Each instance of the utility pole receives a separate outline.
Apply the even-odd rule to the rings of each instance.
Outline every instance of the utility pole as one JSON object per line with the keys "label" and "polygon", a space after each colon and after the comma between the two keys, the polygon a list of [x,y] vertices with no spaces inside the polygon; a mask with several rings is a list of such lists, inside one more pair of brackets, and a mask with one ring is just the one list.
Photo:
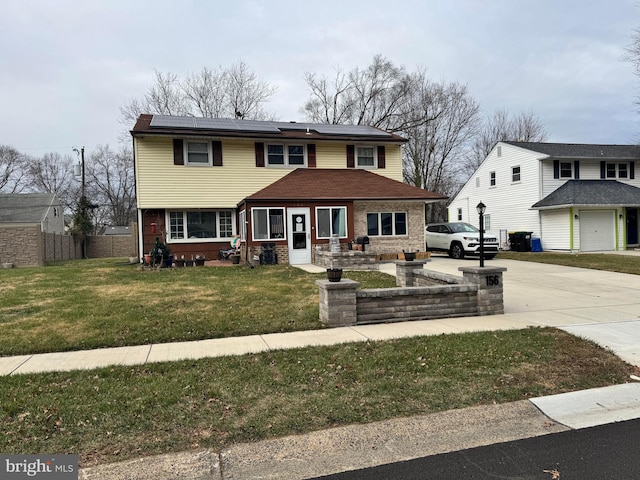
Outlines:
{"label": "utility pole", "polygon": [[[79,152],[77,148],[72,149],[76,152],[76,154],[80,153],[81,163],[81,188],[80,207],[82,223],[82,237],[81,244],[82,256],[85,260],[87,258],[86,249],[86,238],[85,223],[87,220],[87,204],[85,186],[85,158],[84,153],[86,147],[82,146]],[[77,173],[74,174],[77,176]]]}

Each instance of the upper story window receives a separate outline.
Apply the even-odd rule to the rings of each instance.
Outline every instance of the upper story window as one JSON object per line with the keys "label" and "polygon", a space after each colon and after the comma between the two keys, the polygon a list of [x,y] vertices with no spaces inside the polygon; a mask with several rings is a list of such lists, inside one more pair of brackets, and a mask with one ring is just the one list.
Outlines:
{"label": "upper story window", "polygon": [[521,167],[519,166],[515,166],[511,168],[512,178],[512,183],[516,183],[521,181]]}
{"label": "upper story window", "polygon": [[570,162],[560,162],[560,177],[563,178],[572,178],[573,176],[572,163]]}
{"label": "upper story window", "polygon": [[[606,178],[618,178],[625,179],[630,178],[629,169],[629,164],[625,162],[620,163],[606,162]],[[633,178],[633,175],[630,177]]]}
{"label": "upper story window", "polygon": [[495,187],[496,185],[496,173],[497,172],[493,171],[491,172],[490,173],[490,187]]}
{"label": "upper story window", "polygon": [[463,220],[462,213],[462,208],[457,208],[457,219],[458,221],[462,221]]}
{"label": "upper story window", "polygon": [[274,144],[266,144],[267,154],[267,166],[305,166],[306,162],[305,147],[304,145]]}
{"label": "upper story window", "polygon": [[356,152],[356,166],[362,168],[374,168],[376,164],[376,149],[372,146],[357,146],[355,150]]}
{"label": "upper story window", "polygon": [[197,141],[186,141],[186,156],[186,165],[211,165],[211,151],[209,142]]}

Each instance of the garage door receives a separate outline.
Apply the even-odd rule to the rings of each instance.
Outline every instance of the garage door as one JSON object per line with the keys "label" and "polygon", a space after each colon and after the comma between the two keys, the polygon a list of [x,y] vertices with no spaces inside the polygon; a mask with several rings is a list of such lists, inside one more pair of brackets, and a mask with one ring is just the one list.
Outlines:
{"label": "garage door", "polygon": [[580,211],[579,217],[580,225],[580,250],[585,252],[594,251],[610,251],[615,250],[615,211],[611,210],[603,211]]}

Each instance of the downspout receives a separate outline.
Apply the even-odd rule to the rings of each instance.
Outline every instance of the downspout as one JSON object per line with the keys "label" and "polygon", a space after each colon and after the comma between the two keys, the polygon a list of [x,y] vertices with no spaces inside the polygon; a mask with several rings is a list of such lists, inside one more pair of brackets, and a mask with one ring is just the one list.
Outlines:
{"label": "downspout", "polygon": [[137,227],[138,233],[138,250],[137,255],[140,262],[142,263],[142,259],[144,255],[143,246],[144,248],[143,239],[143,215],[142,211],[139,207],[139,201],[137,197],[137,176],[136,153],[136,145],[135,136],[132,135],[132,149],[134,172],[134,184],[136,199],[137,215],[138,223]]}
{"label": "downspout", "polygon": [[569,248],[570,246],[570,251],[573,252],[574,248],[574,218],[573,207],[569,208],[570,223],[569,221],[570,235],[570,243]]}

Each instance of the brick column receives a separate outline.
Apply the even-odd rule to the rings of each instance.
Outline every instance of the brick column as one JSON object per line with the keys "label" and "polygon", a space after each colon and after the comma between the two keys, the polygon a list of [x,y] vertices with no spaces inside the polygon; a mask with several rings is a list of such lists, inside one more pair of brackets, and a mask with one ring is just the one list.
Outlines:
{"label": "brick column", "polygon": [[396,260],[394,262],[396,266],[396,285],[400,287],[405,287],[416,286],[415,283],[413,272],[414,269],[422,269],[424,264],[425,264],[431,260],[416,260],[412,261]]}
{"label": "brick column", "polygon": [[344,278],[339,282],[331,282],[327,280],[316,280],[319,290],[319,298],[320,321],[330,326],[340,326],[355,325],[357,321],[356,288],[360,285],[359,282]]}
{"label": "brick column", "polygon": [[501,267],[459,267],[459,271],[463,272],[463,276],[466,282],[472,283],[478,285],[478,294],[477,298],[478,306],[478,315],[483,315],[504,314],[503,287],[503,273],[508,269]]}

